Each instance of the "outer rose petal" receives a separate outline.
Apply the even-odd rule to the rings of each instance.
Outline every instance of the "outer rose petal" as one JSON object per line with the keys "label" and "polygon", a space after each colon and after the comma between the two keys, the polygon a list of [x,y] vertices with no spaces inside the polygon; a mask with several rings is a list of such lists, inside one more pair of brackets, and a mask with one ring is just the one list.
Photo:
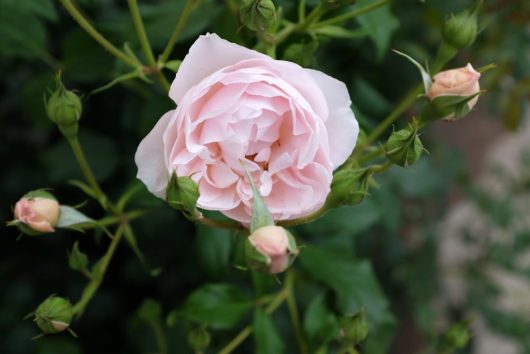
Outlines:
{"label": "outer rose petal", "polygon": [[165,160],[163,137],[165,131],[175,111],[171,110],[163,115],[158,121],[155,126],[147,136],[142,140],[137,149],[135,156],[135,161],[138,168],[137,178],[141,180],[146,186],[149,191],[160,198],[165,198],[165,192],[168,182],[168,169]]}
{"label": "outer rose petal", "polygon": [[355,147],[359,131],[358,123],[350,107],[351,101],[348,91],[344,83],[327,75],[322,72],[310,69],[305,69],[312,77],[319,86],[324,94],[329,108],[329,116],[325,124],[328,131],[328,137],[330,149],[330,158],[334,169],[340,166],[350,155]]}
{"label": "outer rose petal", "polygon": [[169,96],[178,104],[187,91],[206,77],[218,70],[237,63],[245,59],[260,58],[265,58],[270,59],[270,57],[255,51],[227,41],[214,34],[206,34],[199,37],[194,43],[180,66],[170,89]]}

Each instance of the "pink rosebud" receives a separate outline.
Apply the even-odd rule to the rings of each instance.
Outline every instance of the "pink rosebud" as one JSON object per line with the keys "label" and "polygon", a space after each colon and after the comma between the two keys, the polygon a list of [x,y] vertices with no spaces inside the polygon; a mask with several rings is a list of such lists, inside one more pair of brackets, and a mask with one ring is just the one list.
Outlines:
{"label": "pink rosebud", "polygon": [[14,213],[15,219],[29,226],[32,230],[44,233],[54,232],[54,227],[58,220],[60,212],[60,204],[54,199],[41,197],[29,198],[24,197],[18,201],[15,206]]}
{"label": "pink rosebud", "polygon": [[[455,69],[448,70],[440,72],[433,77],[434,81],[427,92],[427,96],[432,100],[438,97],[445,96],[471,96],[477,94],[480,90],[479,81],[481,74],[474,69],[468,62],[467,66]],[[478,95],[468,101],[468,109],[472,109],[478,101]]]}
{"label": "pink rosebud", "polygon": [[254,231],[249,237],[250,242],[258,252],[266,256],[270,259],[270,263],[268,265],[268,272],[272,274],[280,273],[284,271],[288,268],[290,261],[289,256],[290,252],[289,247],[289,238],[285,229],[278,226],[271,225],[262,227]]}

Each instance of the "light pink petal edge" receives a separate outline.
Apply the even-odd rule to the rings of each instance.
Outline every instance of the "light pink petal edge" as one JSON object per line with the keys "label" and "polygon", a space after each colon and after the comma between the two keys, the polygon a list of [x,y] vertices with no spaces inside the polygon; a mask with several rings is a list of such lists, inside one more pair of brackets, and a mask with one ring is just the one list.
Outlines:
{"label": "light pink petal edge", "polygon": [[258,52],[227,41],[214,34],[209,33],[199,37],[191,47],[188,53],[181,64],[170,89],[169,96],[178,104],[186,92],[192,87],[208,76],[220,69],[237,63],[242,60],[256,58],[271,58]]}
{"label": "light pink petal edge", "polygon": [[321,89],[324,94],[329,108],[329,116],[325,123],[328,133],[328,137],[330,148],[330,157],[334,170],[341,165],[350,155],[355,147],[359,131],[359,126],[354,114],[350,107],[351,101],[348,91],[344,83],[325,74],[319,71],[309,69],[305,69],[312,77]]}
{"label": "light pink petal edge", "polygon": [[160,198],[165,198],[165,192],[168,181],[168,170],[165,158],[163,140],[163,135],[173,115],[174,109],[163,115],[158,121],[155,126],[146,137],[142,140],[137,149],[135,156],[135,162],[138,168],[137,178],[142,181],[150,192]]}

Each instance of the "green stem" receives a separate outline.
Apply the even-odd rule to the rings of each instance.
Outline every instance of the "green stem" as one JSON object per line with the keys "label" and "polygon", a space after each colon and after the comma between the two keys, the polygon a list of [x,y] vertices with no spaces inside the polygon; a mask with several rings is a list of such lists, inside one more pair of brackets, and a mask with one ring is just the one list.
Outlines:
{"label": "green stem", "polygon": [[309,354],[309,350],[305,339],[296,303],[295,295],[294,290],[294,273],[291,271],[286,274],[285,286],[289,289],[288,296],[286,300],[288,309],[298,345],[301,354]]}
{"label": "green stem", "polygon": [[294,32],[299,32],[303,31],[312,25],[316,21],[318,21],[323,14],[327,11],[327,8],[321,5],[317,5],[301,22],[300,20],[297,24],[289,23],[276,35],[274,37],[271,41],[273,45],[277,45],[285,40]]}
{"label": "green stem", "polygon": [[[217,354],[228,354],[233,352],[252,332],[252,326],[248,325],[242,329],[240,333],[235,337],[224,347]],[[287,298],[289,294],[289,289],[284,284],[284,286],[271,302],[265,309],[265,313],[269,315],[273,313]]]}
{"label": "green stem", "polygon": [[284,227],[294,226],[311,222],[325,214],[328,210],[328,208],[324,205],[323,207],[312,213],[306,216],[297,219],[280,221],[277,224],[280,226],[286,226]]}
{"label": "green stem", "polygon": [[399,105],[395,107],[391,113],[372,131],[363,143],[363,144],[358,147],[350,157],[346,163],[348,164],[352,162],[366,147],[370,145],[378,139],[386,129],[392,125],[401,115],[403,113],[416,101],[417,97],[423,90],[422,85],[418,85],[410,91],[400,103]]}
{"label": "green stem", "polygon": [[158,354],[167,354],[169,353],[166,339],[163,326],[161,324],[159,320],[154,320],[156,321],[150,321],[150,324],[153,330],[155,335],[158,348]]}
{"label": "green stem", "polygon": [[201,218],[195,219],[193,221],[200,223],[204,225],[218,228],[231,229],[242,229],[243,227],[242,225],[234,221],[230,220],[217,220],[213,219],[203,216],[199,217]]}
{"label": "green stem", "polygon": [[383,151],[382,147],[378,146],[373,150],[368,152],[364,155],[360,157],[358,161],[359,165],[361,165],[374,159],[378,158],[384,154],[384,149]]}
{"label": "green stem", "polygon": [[312,29],[319,28],[344,22],[351,19],[362,15],[366,13],[376,9],[389,3],[390,3],[390,0],[380,0],[372,3],[368,5],[352,11],[332,18],[321,22],[317,23],[311,27]]}
{"label": "green stem", "polygon": [[78,136],[72,137],[74,138],[67,139],[69,143],[77,161],[84,176],[90,186],[94,191],[97,196],[98,200],[105,210],[109,207],[107,198],[106,196],[100,187],[90,167],[77,137]]}
{"label": "green stem", "polygon": [[[149,210],[134,210],[129,212],[128,212],[118,216],[110,216],[100,219],[96,221],[97,225],[106,227],[121,223],[128,223],[145,215]],[[91,229],[98,227],[93,223],[87,223],[76,226],[76,228],[84,230]]]}
{"label": "green stem", "polygon": [[159,58],[159,62],[163,64],[167,61],[184,27],[193,8],[193,5],[199,0],[187,0],[179,19],[173,32],[169,40],[167,45],[162,53]]}
{"label": "green stem", "polygon": [[79,318],[81,316],[85,308],[97,291],[104,277],[109,264],[122,237],[125,229],[124,225],[121,225],[117,230],[105,254],[101,259],[95,268],[92,273],[92,278],[87,285],[84,290],[80,300],[74,305],[73,310],[74,314]]}
{"label": "green stem", "polygon": [[151,68],[156,73],[156,77],[162,87],[167,91],[169,91],[169,83],[166,78],[158,68],[156,62],[148,37],[143,24],[137,3],[137,0],[128,0],[129,9],[130,11],[132,20],[144,55],[146,59],[148,64]]}
{"label": "green stem", "polygon": [[82,28],[95,40],[112,54],[121,60],[126,64],[134,68],[137,68],[143,65],[127,55],[112,44],[97,31],[92,25],[77,9],[73,4],[71,0],[59,0],[63,6],[67,11]]}
{"label": "green stem", "polygon": [[298,23],[302,23],[305,19],[306,15],[306,0],[300,0],[298,6]]}

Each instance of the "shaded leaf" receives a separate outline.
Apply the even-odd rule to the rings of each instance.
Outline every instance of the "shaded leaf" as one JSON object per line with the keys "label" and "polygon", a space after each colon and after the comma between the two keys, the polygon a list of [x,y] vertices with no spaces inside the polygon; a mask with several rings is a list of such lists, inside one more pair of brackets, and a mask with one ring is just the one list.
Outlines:
{"label": "shaded leaf", "polygon": [[284,352],[284,346],[272,320],[262,309],[257,309],[254,314],[253,325],[253,329],[255,345],[255,354],[280,354]]}

